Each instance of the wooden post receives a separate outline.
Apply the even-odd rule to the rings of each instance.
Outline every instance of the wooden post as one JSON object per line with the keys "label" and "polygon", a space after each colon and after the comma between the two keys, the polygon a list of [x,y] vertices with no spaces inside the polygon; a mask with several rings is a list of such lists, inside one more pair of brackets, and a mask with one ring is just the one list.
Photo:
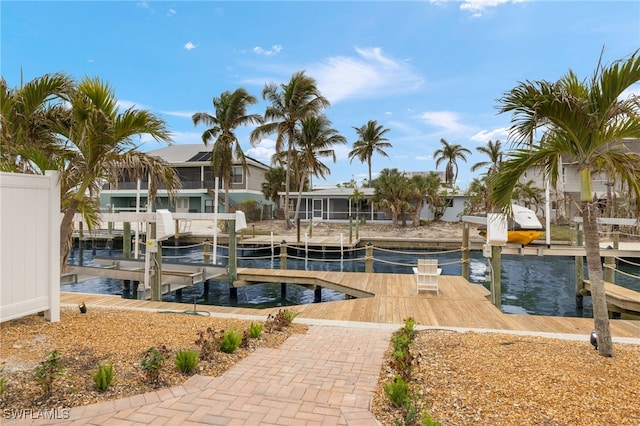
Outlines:
{"label": "wooden post", "polygon": [[[584,285],[583,281],[584,279],[584,256],[575,256],[574,263],[575,261],[575,292],[576,308],[583,309],[584,303],[584,297],[582,292]],[[577,224],[576,229],[576,238],[575,240],[576,246],[581,247],[583,246],[583,236],[580,224]]]}
{"label": "wooden post", "polygon": [[235,219],[230,219],[232,220],[227,221],[228,231],[228,239],[229,237],[228,245],[229,249],[228,258],[228,271],[230,294],[230,298],[237,299],[237,289],[234,285],[235,281],[237,281],[237,255],[236,250],[237,246],[236,235],[235,226],[236,228]]}
{"label": "wooden post", "polygon": [[174,221],[174,246],[178,246],[179,244],[179,221],[180,220],[176,219]]}
{"label": "wooden post", "polygon": [[320,303],[322,300],[321,292],[322,288],[321,286],[317,285],[316,284],[314,291],[314,303]]}
{"label": "wooden post", "polygon": [[349,246],[353,245],[352,244],[353,236],[353,220],[351,216],[349,216]]}
{"label": "wooden post", "polygon": [[285,270],[287,269],[287,242],[283,239],[280,246],[280,269]]}
{"label": "wooden post", "polygon": [[491,278],[491,292],[492,302],[496,307],[500,309],[501,305],[501,246],[491,246],[491,265],[492,271]]}
{"label": "wooden post", "polygon": [[309,216],[309,229],[308,234],[310,238],[312,237],[313,233],[313,214],[310,218]]}
{"label": "wooden post", "polygon": [[296,227],[297,243],[300,243],[301,239],[301,231],[300,226],[301,228],[301,223],[300,218],[297,218],[296,221]]}
{"label": "wooden post", "polygon": [[131,226],[130,222],[124,222],[123,225],[123,243],[122,241],[123,249],[123,257],[126,258],[130,258],[131,256]]}
{"label": "wooden post", "polygon": [[462,277],[469,281],[470,277],[470,250],[469,225],[467,222],[463,222],[462,245],[461,252],[462,250]]}
{"label": "wooden post", "polygon": [[[280,247],[280,265],[282,270],[286,270],[287,268],[287,244],[285,240],[282,240]],[[286,283],[281,283],[281,298],[283,299],[286,297],[287,289]]]}
{"label": "wooden post", "polygon": [[210,263],[210,256],[211,244],[210,244],[208,239],[204,239],[206,240],[203,243],[203,261],[206,265]]}
{"label": "wooden post", "polygon": [[609,256],[604,258],[604,280],[607,282],[616,284],[615,283],[615,265],[616,267],[615,258],[613,257]]}
{"label": "wooden post", "polygon": [[[155,271],[152,283],[151,284],[151,301],[161,301],[162,297],[162,251],[160,242],[157,242],[157,249],[156,253],[150,253],[146,252],[144,256],[153,256],[150,258],[155,259]],[[149,223],[150,236],[149,240],[155,240],[156,236],[156,223],[154,222]]]}
{"label": "wooden post", "polygon": [[366,244],[365,253],[365,272],[370,273],[374,272],[373,271],[373,246],[370,242]]}

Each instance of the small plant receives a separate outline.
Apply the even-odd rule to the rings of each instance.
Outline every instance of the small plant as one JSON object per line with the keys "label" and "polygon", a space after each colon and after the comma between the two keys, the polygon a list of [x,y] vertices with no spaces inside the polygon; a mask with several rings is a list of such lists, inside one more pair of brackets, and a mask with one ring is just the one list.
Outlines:
{"label": "small plant", "polygon": [[385,393],[389,398],[395,406],[402,408],[406,407],[410,401],[409,388],[409,384],[403,379],[400,376],[396,375],[393,381],[383,386]]}
{"label": "small plant", "polygon": [[299,312],[291,311],[286,309],[284,310],[280,309],[275,316],[269,314],[266,321],[265,325],[267,332],[271,333],[274,331],[282,331],[286,327],[290,325],[293,321],[299,314]]}
{"label": "small plant", "polygon": [[97,371],[93,374],[92,378],[95,385],[98,390],[103,391],[107,389],[111,384],[113,380],[114,376],[114,371],[112,363],[107,364],[109,365],[99,364]]}
{"label": "small plant", "polygon": [[224,332],[221,342],[219,347],[222,352],[229,353],[233,353],[238,347],[241,344],[243,336],[238,330],[231,329]]}
{"label": "small plant", "polygon": [[411,317],[409,317],[404,320],[404,327],[403,331],[412,342],[415,338],[416,334],[415,325],[415,320]]}
{"label": "small plant", "polygon": [[145,351],[145,354],[141,362],[141,366],[144,371],[148,381],[151,383],[158,384],[160,383],[160,374],[166,360],[169,352],[165,346],[160,346],[159,348],[151,347]]}
{"label": "small plant", "polygon": [[177,352],[175,357],[174,362],[179,371],[184,374],[190,374],[195,371],[199,361],[197,351],[190,349],[182,349]]}
{"label": "small plant", "polygon": [[252,322],[249,328],[249,336],[254,339],[256,339],[260,337],[263,329],[263,325],[259,323],[254,323]]}
{"label": "small plant", "polygon": [[202,331],[198,332],[198,337],[194,343],[200,347],[200,351],[199,356],[200,360],[213,360],[215,357],[215,353],[219,345],[220,337],[217,335],[215,330],[210,327],[208,327],[206,331]]}
{"label": "small plant", "polygon": [[0,377],[0,396],[1,396],[6,392],[7,388],[7,386],[5,382],[5,377]]}
{"label": "small plant", "polygon": [[43,361],[39,366],[35,368],[34,375],[34,379],[41,385],[46,396],[51,394],[55,378],[64,374],[65,369],[60,358],[60,353],[57,349],[53,351],[49,352],[47,360]]}
{"label": "small plant", "polygon": [[424,412],[422,416],[421,422],[421,426],[441,426],[441,423],[438,421],[433,419],[428,412]]}

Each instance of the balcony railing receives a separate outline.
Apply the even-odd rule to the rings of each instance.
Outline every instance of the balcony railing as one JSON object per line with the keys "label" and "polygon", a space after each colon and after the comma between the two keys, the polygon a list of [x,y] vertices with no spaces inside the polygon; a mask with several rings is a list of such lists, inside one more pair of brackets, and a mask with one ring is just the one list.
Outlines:
{"label": "balcony railing", "polygon": [[[182,181],[182,189],[215,189],[215,181]],[[105,183],[102,188],[104,190],[137,190],[137,182],[118,182],[116,186],[109,183]],[[140,190],[148,190],[148,181],[144,181],[140,183]],[[164,185],[161,184],[158,189],[165,189]]]}

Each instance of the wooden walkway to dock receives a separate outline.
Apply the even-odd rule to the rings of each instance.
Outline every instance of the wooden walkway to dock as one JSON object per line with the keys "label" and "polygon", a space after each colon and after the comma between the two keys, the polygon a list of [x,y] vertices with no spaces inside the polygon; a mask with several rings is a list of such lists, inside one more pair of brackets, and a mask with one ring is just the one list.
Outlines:
{"label": "wooden walkway to dock", "polygon": [[[287,282],[295,278],[313,280],[310,284],[317,284],[328,287],[327,283],[333,283],[334,288],[342,286],[363,293],[363,297],[356,299],[299,305],[289,308],[299,312],[299,318],[319,320],[330,320],[400,324],[408,317],[413,317],[418,325],[441,327],[455,327],[500,330],[589,335],[594,326],[591,318],[581,318],[504,314],[487,300],[488,291],[480,284],[471,284],[460,276],[440,276],[440,295],[429,292],[417,293],[415,278],[412,274],[396,274],[310,271],[239,268],[238,279],[246,281],[251,278],[274,282]],[[88,306],[133,309],[184,311],[194,309],[190,304],[123,299],[119,296],[61,292],[61,304],[76,305],[84,301]],[[226,315],[246,315],[261,317],[276,313],[280,308],[256,309],[203,305],[198,305],[197,310]],[[624,320],[611,320],[611,328],[613,337],[640,338],[640,321]]]}

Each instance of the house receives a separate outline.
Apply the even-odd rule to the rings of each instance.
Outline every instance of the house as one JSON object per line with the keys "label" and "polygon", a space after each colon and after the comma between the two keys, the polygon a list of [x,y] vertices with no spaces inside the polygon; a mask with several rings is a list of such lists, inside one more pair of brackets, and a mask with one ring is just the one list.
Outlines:
{"label": "house", "polygon": [[[387,213],[373,204],[372,200],[375,194],[375,188],[356,188],[361,195],[354,197],[354,188],[350,187],[324,186],[318,189],[299,193],[293,192],[289,193],[290,211],[291,217],[295,214],[298,198],[300,198],[300,209],[298,217],[303,221],[311,220],[316,221],[347,221],[358,217],[369,222],[391,222],[392,218]],[[440,220],[452,222],[460,221],[468,196],[451,192],[443,194],[445,205],[444,213]],[[434,216],[428,205],[424,205],[419,218],[429,221],[433,220]],[[281,198],[284,198],[284,193],[280,193]]]}
{"label": "house", "polygon": [[[165,208],[175,212],[209,213],[214,212],[215,198],[215,181],[211,166],[211,151],[202,144],[176,144],[148,152],[148,155],[162,158],[174,167],[182,182],[182,187],[179,192],[174,205],[169,205],[167,191],[159,188],[153,208]],[[265,199],[262,190],[262,184],[265,179],[265,173],[269,170],[268,166],[250,157],[246,157],[248,170],[244,170],[240,162],[233,166],[233,176],[230,188],[230,195],[231,205],[235,206],[246,200],[255,200],[264,207],[266,217],[271,217],[272,202]],[[124,178],[114,185],[105,184],[100,196],[100,203],[101,209],[117,212],[135,210],[138,196],[138,183]],[[146,208],[147,200],[148,180],[144,178],[140,183],[140,204],[142,210]],[[219,210],[223,210],[224,198],[224,184],[220,180],[219,187]]]}
{"label": "house", "polygon": [[[574,217],[579,216],[580,193],[581,185],[578,167],[570,156],[562,156],[562,166],[557,184],[549,187],[550,199],[550,217],[554,220],[565,218],[570,220]],[[600,201],[602,208],[602,217],[614,217],[624,212],[611,213],[615,206],[624,209],[623,205],[628,203],[623,202],[625,189],[621,188],[621,182],[616,178],[603,173],[594,173],[592,177],[593,181],[593,196]],[[542,168],[532,168],[521,177],[520,182],[524,184],[533,181],[531,186],[544,189],[547,185]],[[621,143],[634,153],[640,153],[640,139],[624,139]],[[538,205],[532,207],[540,216],[545,212],[544,197]],[[628,213],[633,214],[632,208]]]}

